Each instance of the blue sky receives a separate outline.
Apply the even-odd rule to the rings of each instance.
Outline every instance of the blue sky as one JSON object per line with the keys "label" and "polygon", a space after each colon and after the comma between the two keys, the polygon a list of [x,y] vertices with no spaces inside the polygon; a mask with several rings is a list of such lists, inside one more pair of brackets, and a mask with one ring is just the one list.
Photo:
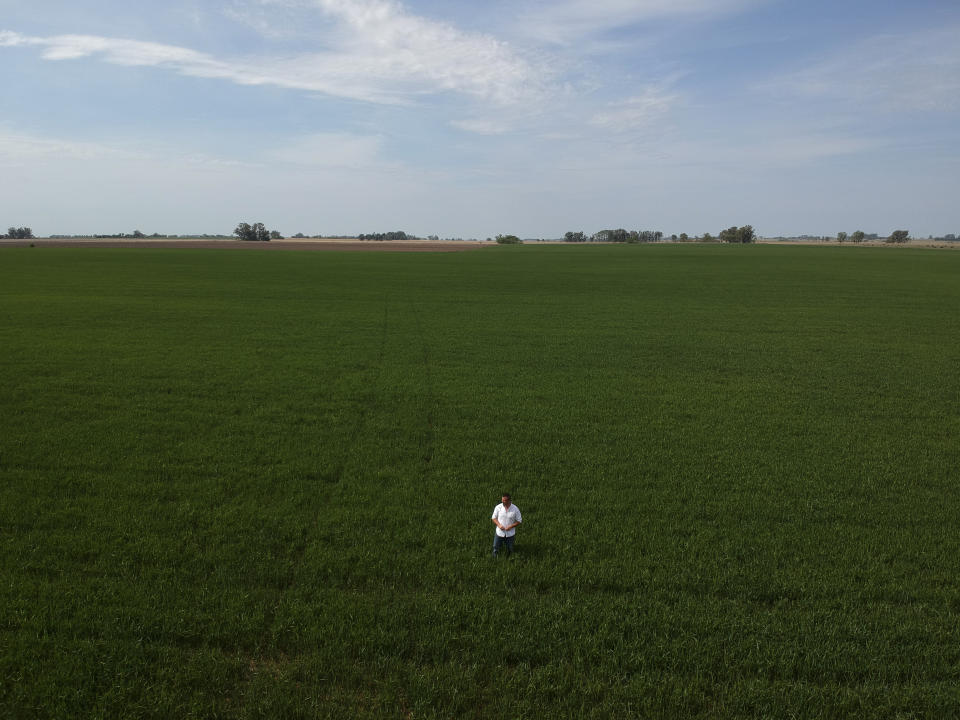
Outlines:
{"label": "blue sky", "polygon": [[262,222],[285,233],[351,234],[401,229],[420,235],[486,238],[502,232],[539,238],[612,227],[696,234],[749,223],[766,236],[906,229],[919,236],[960,233],[960,10],[957,1],[682,0],[171,0],[161,3],[138,0],[0,0],[0,223],[31,226],[38,234],[112,232],[229,233],[238,221]]}

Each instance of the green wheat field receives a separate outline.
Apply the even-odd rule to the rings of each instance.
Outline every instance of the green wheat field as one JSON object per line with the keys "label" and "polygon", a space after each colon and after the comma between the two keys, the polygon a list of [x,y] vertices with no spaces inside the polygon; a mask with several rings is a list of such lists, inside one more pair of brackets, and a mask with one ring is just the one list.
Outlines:
{"label": "green wheat field", "polygon": [[[610,718],[661,717],[946,718],[960,714],[960,253],[916,249],[660,245],[501,247],[452,254],[8,248],[0,254],[0,716],[11,718]],[[493,559],[491,511],[506,490],[524,514],[514,557]]]}

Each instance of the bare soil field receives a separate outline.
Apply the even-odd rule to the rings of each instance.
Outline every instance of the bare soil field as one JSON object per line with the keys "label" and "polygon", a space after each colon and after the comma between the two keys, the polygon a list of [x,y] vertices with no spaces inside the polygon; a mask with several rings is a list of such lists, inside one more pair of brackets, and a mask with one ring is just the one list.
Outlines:
{"label": "bare soil field", "polygon": [[27,240],[0,240],[0,247],[36,247],[145,248],[210,249],[330,251],[413,252],[456,252],[490,247],[493,243],[466,241],[365,241],[346,239],[288,239],[265,242],[249,242],[232,239],[185,238],[173,239],[152,239],[66,238],[50,239],[39,238]]}

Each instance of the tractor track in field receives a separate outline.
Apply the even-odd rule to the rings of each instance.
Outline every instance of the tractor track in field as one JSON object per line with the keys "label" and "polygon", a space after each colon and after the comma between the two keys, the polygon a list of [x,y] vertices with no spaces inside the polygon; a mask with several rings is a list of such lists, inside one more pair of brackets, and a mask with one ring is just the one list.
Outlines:
{"label": "tractor track in field", "polygon": [[425,468],[429,469],[432,463],[435,447],[435,423],[434,410],[436,406],[436,397],[433,373],[433,363],[423,326],[421,314],[417,307],[411,302],[411,307],[415,323],[418,343],[422,357],[424,382],[426,390],[424,400],[425,407],[424,412],[427,430],[426,441],[422,457]]}
{"label": "tractor track in field", "polygon": [[[347,466],[354,456],[356,448],[366,425],[370,407],[375,402],[386,355],[386,346],[389,333],[390,309],[389,296],[384,296],[379,345],[374,363],[372,376],[366,390],[360,398],[360,405],[356,420],[345,443],[342,447],[338,463],[331,472],[325,474],[323,480],[330,484],[340,484]],[[285,583],[278,590],[276,601],[267,614],[261,642],[265,648],[269,646],[269,635],[273,628],[277,614],[285,596],[297,586],[299,573],[309,546],[316,542],[328,542],[329,538],[319,532],[319,517],[312,527],[304,527],[290,553],[290,569]],[[250,655],[251,669],[258,655],[251,650]]]}
{"label": "tractor track in field", "polygon": [[372,374],[370,380],[366,385],[366,391],[362,394],[357,418],[339,457],[339,461],[332,472],[327,475],[327,482],[333,484],[340,484],[347,465],[353,456],[364,429],[370,409],[375,402],[386,357],[386,349],[390,319],[389,312],[390,308],[389,297],[385,296],[383,302],[383,315],[380,330],[380,339]]}

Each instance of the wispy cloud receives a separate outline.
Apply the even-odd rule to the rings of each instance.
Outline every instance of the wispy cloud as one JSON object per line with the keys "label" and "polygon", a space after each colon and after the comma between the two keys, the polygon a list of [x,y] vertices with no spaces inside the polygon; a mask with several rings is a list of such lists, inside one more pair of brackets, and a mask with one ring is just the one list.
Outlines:
{"label": "wispy cloud", "polygon": [[560,44],[567,44],[583,37],[612,29],[670,17],[695,18],[705,18],[740,10],[748,6],[756,4],[762,0],[562,0],[556,1],[544,0],[532,4],[524,14],[522,19],[530,34],[543,40]]}
{"label": "wispy cloud", "polygon": [[882,149],[884,143],[880,138],[860,137],[835,133],[804,133],[785,127],[781,132],[762,134],[748,141],[730,142],[721,145],[695,140],[678,141],[670,145],[659,146],[658,161],[666,167],[703,171],[713,170],[728,176],[732,173],[741,175],[745,167],[756,173],[815,166],[822,161],[871,153]]}
{"label": "wispy cloud", "polygon": [[481,135],[497,135],[505,133],[509,131],[508,124],[499,119],[489,118],[469,118],[465,119],[452,121],[451,124],[455,127],[468,132]]}
{"label": "wispy cloud", "polygon": [[267,76],[241,63],[235,64],[219,61],[209,55],[186,48],[158,43],[85,35],[62,35],[47,37],[28,36],[10,32],[1,32],[0,37],[0,46],[13,47],[41,47],[43,59],[56,61],[73,60],[89,57],[95,57],[113,65],[166,67],[190,76],[225,79],[246,84],[259,84],[267,82]]}
{"label": "wispy cloud", "polygon": [[955,40],[960,34],[960,26],[898,35],[889,34],[862,40],[831,57],[802,70],[777,79],[763,87],[774,94],[842,104],[872,112],[900,112],[914,110],[954,110],[960,107],[960,47]]}
{"label": "wispy cloud", "polygon": [[679,94],[665,90],[662,86],[652,86],[647,88],[640,94],[622,101],[611,103],[603,110],[593,115],[589,122],[594,126],[613,131],[623,132],[648,128],[666,115],[679,99]]}
{"label": "wispy cloud", "polygon": [[528,102],[545,93],[548,71],[522,56],[505,43],[489,35],[464,32],[448,24],[413,15],[398,4],[384,0],[314,0],[309,3],[277,0],[277,4],[308,6],[325,21],[315,40],[301,52],[225,59],[180,46],[120,38],[84,35],[28,36],[8,31],[0,33],[0,47],[41,47],[44,59],[69,60],[91,57],[116,65],[162,67],[190,76],[225,80],[243,85],[270,85],[377,103],[403,104],[422,96],[451,93],[503,105]]}
{"label": "wispy cloud", "polygon": [[384,138],[377,136],[366,136],[343,133],[320,133],[301,138],[272,153],[274,158],[283,162],[320,168],[358,169],[362,168],[383,167],[380,153]]}
{"label": "wispy cloud", "polygon": [[220,157],[202,152],[186,151],[159,145],[148,147],[142,144],[132,147],[125,143],[113,143],[109,141],[85,141],[60,137],[42,136],[8,128],[0,127],[0,162],[6,168],[19,167],[44,168],[50,167],[79,166],[113,167],[124,166],[136,167],[150,162],[151,167],[166,163],[175,163],[190,168],[257,167],[258,161]]}
{"label": "wispy cloud", "polygon": [[784,168],[816,165],[821,160],[869,153],[882,147],[882,141],[873,138],[836,134],[792,134],[764,139],[741,148],[736,148],[723,159],[730,165],[743,165],[745,161],[756,168]]}
{"label": "wispy cloud", "polygon": [[148,157],[145,153],[100,143],[44,137],[7,130],[0,128],[0,162],[9,167],[27,163],[41,163],[46,160],[57,161],[67,160],[98,161],[106,159],[123,160],[140,160]]}

